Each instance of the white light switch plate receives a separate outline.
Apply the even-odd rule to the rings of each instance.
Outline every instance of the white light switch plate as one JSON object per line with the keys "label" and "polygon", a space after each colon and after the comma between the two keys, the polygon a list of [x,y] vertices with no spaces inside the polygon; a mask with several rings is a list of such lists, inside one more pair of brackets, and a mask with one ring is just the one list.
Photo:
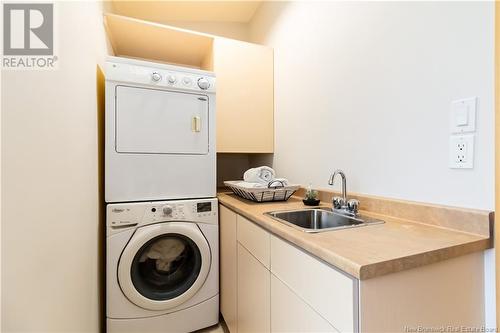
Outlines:
{"label": "white light switch plate", "polygon": [[450,133],[466,133],[475,131],[476,114],[477,104],[477,97],[473,97],[465,99],[453,101],[451,104],[450,121]]}
{"label": "white light switch plate", "polygon": [[474,134],[469,134],[467,135],[454,135],[450,136],[449,166],[450,168],[463,169],[473,169],[474,151]]}

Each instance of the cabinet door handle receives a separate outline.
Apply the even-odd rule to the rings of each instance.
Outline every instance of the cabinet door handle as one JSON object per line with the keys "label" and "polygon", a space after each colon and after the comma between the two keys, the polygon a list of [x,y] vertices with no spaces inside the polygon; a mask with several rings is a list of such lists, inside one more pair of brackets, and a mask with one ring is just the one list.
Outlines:
{"label": "cabinet door handle", "polygon": [[201,120],[199,116],[194,116],[193,115],[191,124],[192,128],[192,131],[195,132],[200,132],[201,130]]}

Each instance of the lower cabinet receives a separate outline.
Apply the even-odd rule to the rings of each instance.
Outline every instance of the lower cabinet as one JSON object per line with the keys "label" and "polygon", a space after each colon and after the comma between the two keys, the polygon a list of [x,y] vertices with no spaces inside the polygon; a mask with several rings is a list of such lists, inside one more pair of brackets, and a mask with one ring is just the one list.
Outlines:
{"label": "lower cabinet", "polygon": [[271,236],[271,273],[284,283],[302,300],[337,330],[343,332],[352,332],[357,331],[357,320],[356,311],[358,303],[357,297],[358,285],[358,280],[347,275],[275,236]]}
{"label": "lower cabinet", "polygon": [[269,270],[248,251],[242,245],[238,243],[238,267],[237,308],[238,330],[241,333],[270,332],[270,302],[271,278]]}
{"label": "lower cabinet", "polygon": [[285,333],[294,332],[337,332],[331,325],[300,298],[287,286],[283,282],[273,275],[271,275],[271,332],[281,332]]}
{"label": "lower cabinet", "polygon": [[[306,283],[295,291],[292,286],[296,281],[287,276],[296,272],[284,264],[276,266],[277,272],[273,272],[271,260],[274,256],[276,264],[284,260],[303,265],[302,258],[296,257],[295,248],[273,236],[261,227],[221,205],[220,207],[220,226],[221,252],[220,256],[221,276],[221,312],[231,333],[302,332],[338,332],[311,304],[315,305],[314,298],[312,302],[307,300],[309,294],[307,288],[316,288],[315,284]],[[312,278],[315,272],[307,271],[306,276]],[[348,299],[345,305],[352,304],[352,299]],[[277,273],[285,277],[282,281]],[[304,264],[305,269],[311,268]],[[271,253],[274,247],[275,254]]]}
{"label": "lower cabinet", "polygon": [[483,254],[479,252],[408,270],[376,277],[361,281],[333,267],[293,245],[271,234],[259,226],[225,207],[220,206],[220,222],[221,312],[231,333],[302,332],[406,332],[421,327],[481,327],[484,323],[484,269]]}

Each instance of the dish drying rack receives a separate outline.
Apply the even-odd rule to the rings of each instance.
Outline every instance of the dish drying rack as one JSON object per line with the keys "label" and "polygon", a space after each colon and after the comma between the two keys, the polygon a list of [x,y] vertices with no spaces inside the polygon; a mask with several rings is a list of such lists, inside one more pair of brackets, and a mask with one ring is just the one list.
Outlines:
{"label": "dish drying rack", "polygon": [[231,189],[233,193],[245,199],[257,202],[287,201],[295,192],[299,189],[300,185],[286,185],[279,180],[268,182],[267,188],[251,188],[238,185],[241,181],[224,181],[225,186]]}

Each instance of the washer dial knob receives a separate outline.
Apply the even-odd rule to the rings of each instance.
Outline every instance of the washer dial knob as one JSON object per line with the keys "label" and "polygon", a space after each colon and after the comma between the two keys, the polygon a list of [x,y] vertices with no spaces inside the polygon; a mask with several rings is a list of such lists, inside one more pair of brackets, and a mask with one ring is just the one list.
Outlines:
{"label": "washer dial knob", "polygon": [[198,78],[198,85],[200,89],[205,90],[209,88],[210,86],[210,81],[209,83],[208,79],[204,78],[200,78],[199,80]]}
{"label": "washer dial knob", "polygon": [[151,76],[152,80],[156,82],[160,81],[162,77],[158,72],[153,72]]}
{"label": "washer dial knob", "polygon": [[177,80],[176,76],[172,74],[171,74],[167,76],[167,79],[170,84],[174,84]]}
{"label": "washer dial knob", "polygon": [[173,208],[171,206],[167,205],[168,206],[163,206],[162,208],[163,214],[167,216],[171,216],[173,212]]}

